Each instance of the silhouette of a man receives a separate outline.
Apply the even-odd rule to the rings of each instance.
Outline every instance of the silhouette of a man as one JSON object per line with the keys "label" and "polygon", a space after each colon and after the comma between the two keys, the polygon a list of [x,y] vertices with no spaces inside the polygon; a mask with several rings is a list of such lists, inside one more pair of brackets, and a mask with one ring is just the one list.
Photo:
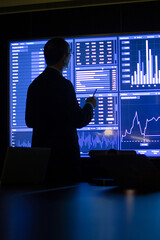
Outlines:
{"label": "silhouette of a man", "polygon": [[93,110],[96,106],[96,101],[95,97],[87,98],[86,103],[83,108],[80,107],[77,101],[74,88],[71,82],[62,76],[63,70],[68,67],[71,55],[71,50],[69,44],[62,38],[54,38],[47,42],[44,48],[44,54],[47,66],[45,70],[31,83],[28,89],[26,105],[26,114],[25,119],[28,127],[33,128],[32,147],[47,147],[52,148],[53,156],[51,169],[63,168],[65,170],[77,165],[80,155],[77,132],[76,128],[81,128],[87,125],[91,120],[93,116]]}

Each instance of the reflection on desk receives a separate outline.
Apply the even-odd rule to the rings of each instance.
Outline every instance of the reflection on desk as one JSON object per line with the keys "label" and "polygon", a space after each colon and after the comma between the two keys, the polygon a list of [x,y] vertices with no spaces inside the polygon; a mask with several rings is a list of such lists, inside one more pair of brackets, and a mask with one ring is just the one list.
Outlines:
{"label": "reflection on desk", "polygon": [[17,192],[11,191],[2,191],[0,194],[0,239],[5,240],[42,240],[97,240],[152,240],[160,240],[160,192],[146,193],[140,194],[133,190],[121,190],[115,187],[106,187],[92,186],[86,183],[81,183],[77,185],[65,187],[46,189],[34,191],[21,191]]}

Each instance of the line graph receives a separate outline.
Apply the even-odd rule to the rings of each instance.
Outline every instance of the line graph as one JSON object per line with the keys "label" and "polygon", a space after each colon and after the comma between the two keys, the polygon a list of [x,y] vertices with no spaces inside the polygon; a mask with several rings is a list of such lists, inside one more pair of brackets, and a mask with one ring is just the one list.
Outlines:
{"label": "line graph", "polygon": [[93,132],[85,131],[78,131],[79,142],[80,150],[81,153],[87,153],[91,150],[103,150],[112,149],[110,148],[118,149],[118,131],[114,130],[107,130],[103,131],[91,131]]}
{"label": "line graph", "polygon": [[121,108],[120,131],[120,149],[134,149],[141,150],[146,149],[147,151],[150,149],[159,149],[160,143],[160,96],[158,92],[155,92],[139,92],[139,94],[131,93],[126,94],[121,96]]}
{"label": "line graph", "polygon": [[12,141],[11,143],[13,147],[31,147],[32,137],[32,131],[25,131],[21,132],[13,131],[12,134]]}
{"label": "line graph", "polygon": [[142,137],[142,139],[141,139],[137,136],[138,138],[137,139],[142,141],[145,142],[150,142],[150,139],[147,137],[160,137],[160,129],[158,133],[156,129],[156,134],[147,134],[147,130],[149,123],[153,122],[157,122],[157,124],[159,120],[159,124],[158,124],[160,127],[160,116],[157,118],[153,117],[150,119],[146,119],[146,123],[144,128],[142,131],[142,127],[141,124],[139,120],[138,113],[136,112],[134,117],[133,120],[132,125],[129,131],[126,128],[124,135],[122,134],[121,142],[123,142],[125,138],[129,136],[132,137],[132,133],[135,126],[135,120],[139,128],[140,134]]}

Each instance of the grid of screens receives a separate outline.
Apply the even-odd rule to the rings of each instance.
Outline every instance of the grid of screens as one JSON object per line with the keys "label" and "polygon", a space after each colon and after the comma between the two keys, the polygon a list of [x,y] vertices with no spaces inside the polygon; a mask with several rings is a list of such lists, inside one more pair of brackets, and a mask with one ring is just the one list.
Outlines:
{"label": "grid of screens", "polygon": [[[69,68],[62,74],[73,83],[79,104],[83,106],[87,97],[91,96],[96,88],[97,107],[94,113],[94,117],[88,126],[78,130],[78,133],[81,156],[88,156],[89,150],[105,150],[113,148],[120,150],[135,150],[139,154],[144,154],[148,156],[160,156],[160,34],[141,34],[137,35],[126,35],[70,38],[65,40],[70,44],[73,53]],[[47,40],[38,39],[40,40],[10,42],[10,146],[27,147],[31,147],[32,129],[27,128],[25,121],[25,110],[27,90],[29,85],[46,67],[43,53],[43,49]]]}

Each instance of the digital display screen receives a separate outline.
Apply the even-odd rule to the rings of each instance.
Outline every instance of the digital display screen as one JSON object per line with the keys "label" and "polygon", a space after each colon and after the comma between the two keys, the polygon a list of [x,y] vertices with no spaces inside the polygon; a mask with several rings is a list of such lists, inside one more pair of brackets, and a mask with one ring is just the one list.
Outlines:
{"label": "digital display screen", "polygon": [[[87,97],[92,96],[93,92],[97,89],[96,95],[97,104],[92,121],[85,127],[81,129],[77,129],[78,133],[81,156],[87,157],[90,150],[108,150],[112,148],[119,150],[134,150],[139,154],[144,154],[148,156],[155,157],[160,156],[160,34],[144,34],[104,36],[69,38],[66,39],[72,50],[72,54],[69,68],[63,72],[63,76],[70,80],[74,86],[78,102],[82,108]],[[25,112],[27,91],[30,84],[46,67],[43,50],[45,43],[49,40],[31,40],[10,42],[10,146],[17,147],[31,147],[32,130],[27,127],[25,123]]]}

